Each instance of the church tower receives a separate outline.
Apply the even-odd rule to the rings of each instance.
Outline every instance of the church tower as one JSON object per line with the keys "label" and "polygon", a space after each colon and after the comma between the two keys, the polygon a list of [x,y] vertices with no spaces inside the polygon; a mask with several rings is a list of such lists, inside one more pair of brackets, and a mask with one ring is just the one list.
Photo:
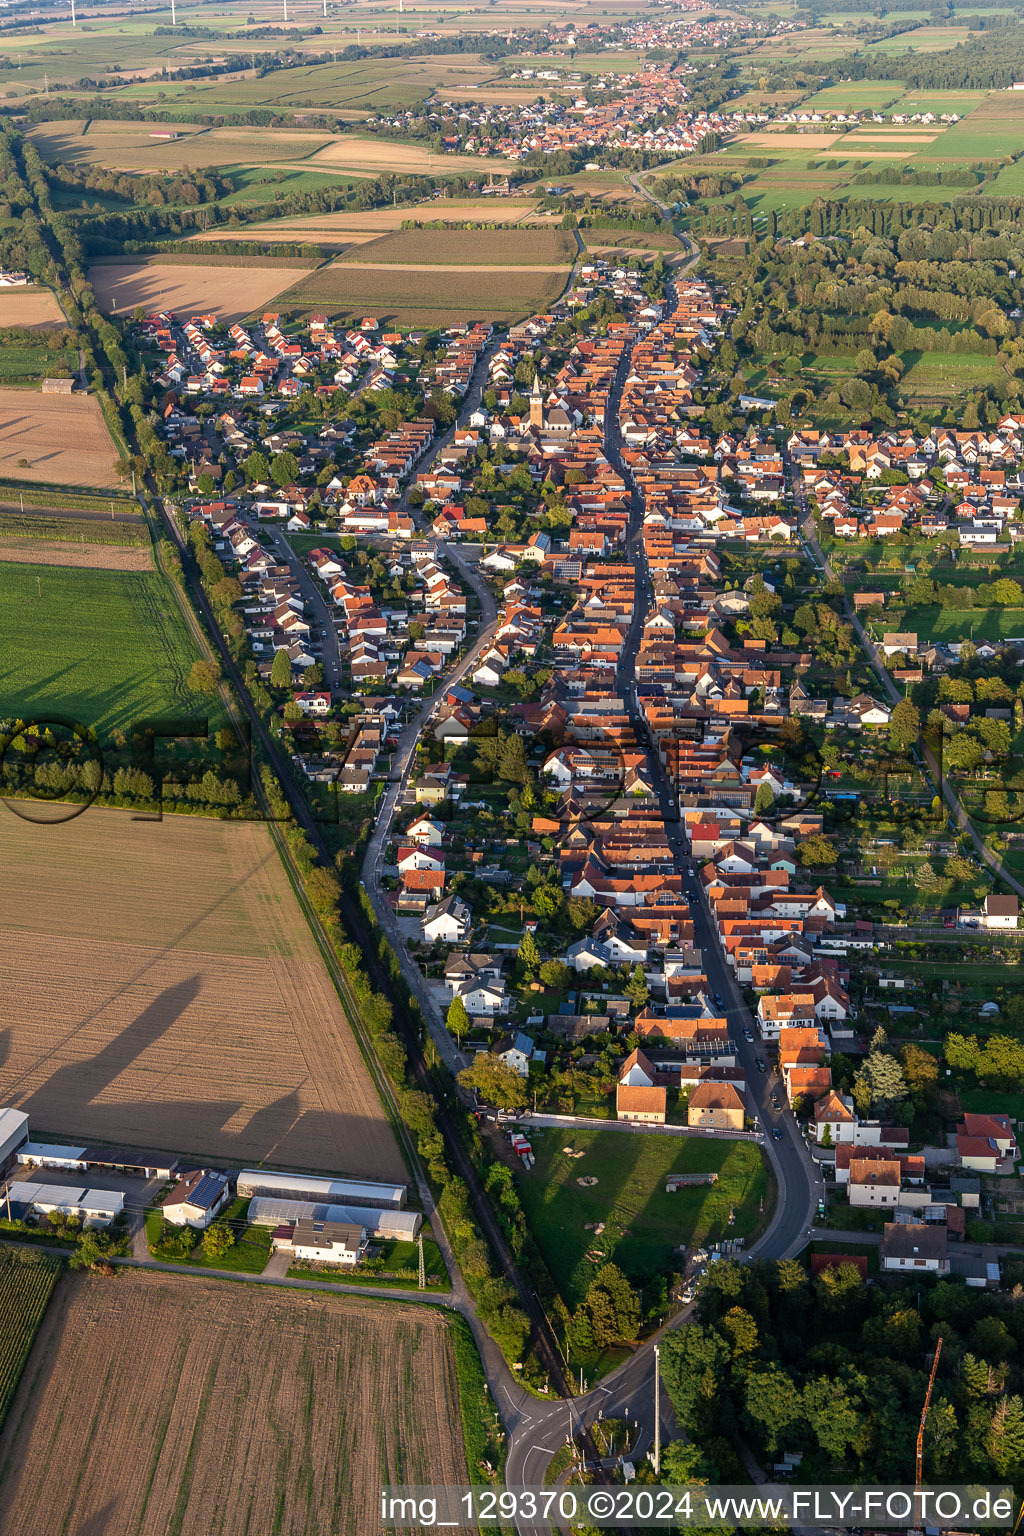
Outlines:
{"label": "church tower", "polygon": [[539,374],[535,375],[529,399],[530,403],[529,422],[531,427],[542,431],[544,427],[544,400],[540,385]]}

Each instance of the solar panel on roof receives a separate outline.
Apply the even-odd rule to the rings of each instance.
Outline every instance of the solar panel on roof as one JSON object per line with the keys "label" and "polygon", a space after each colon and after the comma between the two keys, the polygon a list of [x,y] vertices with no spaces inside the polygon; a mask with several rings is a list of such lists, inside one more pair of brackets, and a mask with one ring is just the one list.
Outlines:
{"label": "solar panel on roof", "polygon": [[221,1196],[225,1188],[224,1180],[211,1175],[204,1175],[187,1198],[188,1202],[203,1208],[211,1208]]}

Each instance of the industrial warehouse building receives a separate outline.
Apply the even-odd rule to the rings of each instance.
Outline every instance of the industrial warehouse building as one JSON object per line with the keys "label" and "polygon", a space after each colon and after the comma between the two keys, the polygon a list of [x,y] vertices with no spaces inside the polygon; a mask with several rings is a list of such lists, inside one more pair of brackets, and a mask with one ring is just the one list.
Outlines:
{"label": "industrial warehouse building", "polygon": [[18,1159],[18,1153],[28,1142],[28,1116],[24,1113],[11,1108],[0,1108],[0,1176],[4,1176]]}
{"label": "industrial warehouse building", "polygon": [[406,1203],[406,1185],[348,1180],[247,1169],[238,1174],[237,1191],[239,1198],[262,1197],[285,1200],[398,1210],[403,1209]]}
{"label": "industrial warehouse building", "polygon": [[26,1140],[18,1152],[17,1161],[23,1165],[79,1172],[95,1169],[142,1178],[170,1178],[178,1170],[178,1159],[132,1149],[114,1149],[90,1146],[74,1146],[42,1143]]}
{"label": "industrial warehouse building", "polygon": [[19,1218],[32,1213],[43,1215],[58,1213],[62,1215],[79,1217],[84,1227],[108,1227],[124,1208],[124,1194],[119,1191],[88,1189],[23,1181],[12,1181],[6,1195],[13,1213],[16,1208]]}
{"label": "industrial warehouse building", "polygon": [[256,1196],[251,1201],[247,1218],[252,1224],[274,1228],[284,1225],[312,1222],[364,1227],[371,1239],[413,1241],[417,1237],[423,1218],[418,1212],[324,1203]]}

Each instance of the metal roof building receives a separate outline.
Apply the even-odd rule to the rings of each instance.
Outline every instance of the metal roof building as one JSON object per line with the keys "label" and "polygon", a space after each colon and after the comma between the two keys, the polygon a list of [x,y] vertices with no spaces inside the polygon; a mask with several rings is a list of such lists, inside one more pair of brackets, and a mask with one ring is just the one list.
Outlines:
{"label": "metal roof building", "polygon": [[8,1197],[11,1203],[45,1214],[52,1212],[80,1216],[85,1226],[107,1226],[123,1211],[124,1195],[119,1191],[89,1189],[14,1180],[9,1186]]}
{"label": "metal roof building", "polygon": [[262,1170],[245,1169],[238,1174],[237,1193],[241,1199],[255,1196],[401,1210],[406,1204],[406,1185],[328,1178],[305,1174],[291,1174]]}
{"label": "metal roof building", "polygon": [[10,1108],[0,1108],[0,1173],[4,1172],[18,1151],[28,1140],[28,1116],[23,1112]]}
{"label": "metal roof building", "polygon": [[369,1237],[414,1241],[423,1222],[420,1212],[345,1206],[261,1196],[252,1198],[247,1219],[255,1225],[275,1227],[284,1224],[310,1220],[366,1227]]}

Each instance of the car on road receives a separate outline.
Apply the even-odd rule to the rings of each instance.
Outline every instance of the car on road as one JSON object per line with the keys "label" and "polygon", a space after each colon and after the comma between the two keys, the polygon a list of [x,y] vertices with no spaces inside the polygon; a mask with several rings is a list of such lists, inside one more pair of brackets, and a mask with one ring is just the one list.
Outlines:
{"label": "car on road", "polygon": [[782,1132],[780,1127],[776,1126],[772,1128],[772,1138],[778,1141],[782,1139]]}
{"label": "car on road", "polygon": [[780,1101],[776,1092],[772,1092],[770,1096],[770,1101],[773,1107],[778,1111],[781,1107]]}
{"label": "car on road", "polygon": [[757,1057],[756,1062],[757,1070],[762,1073],[766,1073],[767,1069],[765,1061],[761,1057]]}
{"label": "car on road", "polygon": [[754,1038],[753,1031],[748,1027],[744,1027],[744,1037],[748,1042],[752,1042]]}

